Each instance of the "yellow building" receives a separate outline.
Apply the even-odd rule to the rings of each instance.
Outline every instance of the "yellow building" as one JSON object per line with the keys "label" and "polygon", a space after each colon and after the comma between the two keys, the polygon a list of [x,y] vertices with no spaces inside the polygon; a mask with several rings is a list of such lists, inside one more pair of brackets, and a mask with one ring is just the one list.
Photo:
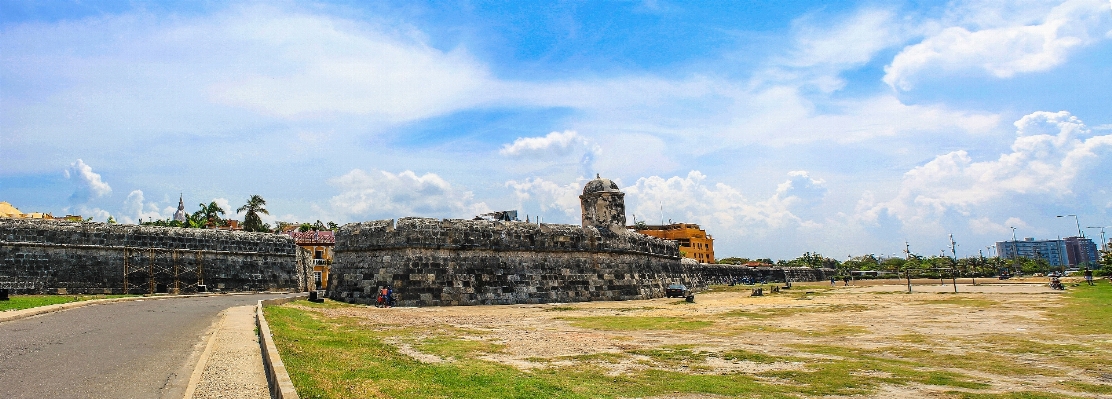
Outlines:
{"label": "yellow building", "polygon": [[674,223],[669,225],[649,225],[629,226],[630,229],[642,234],[664,239],[677,241],[684,257],[693,259],[702,263],[715,263],[713,248],[713,237],[709,235],[696,224],[680,223]]}
{"label": "yellow building", "polygon": [[24,213],[7,202],[0,202],[0,217],[20,218],[29,219],[62,219],[72,221],[80,221],[82,220],[80,216],[70,215],[60,218],[56,218],[49,213],[41,213],[37,212],[33,213]]}
{"label": "yellow building", "polygon": [[285,232],[295,240],[296,245],[309,251],[312,255],[312,262],[314,282],[312,289],[327,289],[331,265],[333,262],[333,251],[335,244],[335,237],[333,231],[326,230],[324,231],[308,231],[304,232],[294,231]]}

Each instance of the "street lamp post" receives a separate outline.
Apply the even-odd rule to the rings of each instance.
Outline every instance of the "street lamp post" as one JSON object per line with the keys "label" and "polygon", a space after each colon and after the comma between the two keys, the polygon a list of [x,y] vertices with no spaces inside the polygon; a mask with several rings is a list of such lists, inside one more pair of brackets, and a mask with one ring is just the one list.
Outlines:
{"label": "street lamp post", "polygon": [[1101,235],[1101,244],[1102,248],[1107,245],[1106,244],[1107,242],[1105,238],[1105,228],[1112,227],[1112,226],[1090,226],[1085,228],[1094,229],[1100,229]]}
{"label": "street lamp post", "polygon": [[[1013,267],[1014,267],[1016,260],[1017,262],[1019,257],[1018,250],[1018,246],[1016,234],[1016,227],[1013,226],[1009,228],[1011,228],[1013,235]],[[1013,272],[1014,275],[1014,269],[1012,272]]]}
{"label": "street lamp post", "polygon": [[1073,214],[1069,214],[1071,215],[1057,215],[1056,217],[1060,218],[1067,217],[1071,217],[1071,216],[1075,218],[1075,223],[1077,227],[1079,235],[1077,236],[1080,238],[1084,238],[1084,235],[1081,229],[1077,215]]}

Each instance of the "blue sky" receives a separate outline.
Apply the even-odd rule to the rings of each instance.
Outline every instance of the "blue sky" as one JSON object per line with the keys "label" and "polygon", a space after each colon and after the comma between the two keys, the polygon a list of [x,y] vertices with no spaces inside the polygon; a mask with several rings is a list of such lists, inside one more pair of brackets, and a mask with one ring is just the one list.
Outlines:
{"label": "blue sky", "polygon": [[24,210],[114,218],[127,222],[170,216],[181,194],[190,209],[213,200],[235,209],[254,193],[267,198],[273,221],[356,221],[414,216],[467,218],[489,210],[513,209],[550,223],[577,223],[581,185],[597,173],[617,181],[626,193],[630,220],[698,222],[716,238],[717,256],[793,258],[809,250],[840,259],[864,253],[894,254],[909,242],[914,253],[937,254],[954,234],[960,255],[970,255],[1012,234],[1042,238],[1077,235],[1075,223],[1055,215],[1077,214],[1083,227],[1112,224],[1112,3],[1105,1],[981,1],[947,2],[681,2],[659,1],[553,2],[52,2],[0,1],[0,198]]}

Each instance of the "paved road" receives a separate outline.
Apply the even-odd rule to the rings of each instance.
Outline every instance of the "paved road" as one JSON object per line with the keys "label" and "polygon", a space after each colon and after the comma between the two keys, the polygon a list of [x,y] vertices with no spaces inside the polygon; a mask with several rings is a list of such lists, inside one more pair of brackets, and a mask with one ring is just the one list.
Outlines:
{"label": "paved road", "polygon": [[222,310],[235,306],[254,304],[257,300],[284,296],[272,294],[254,295],[223,295],[208,297],[151,299],[95,305],[23,319],[0,323],[0,398],[181,398],[203,346],[203,335]]}

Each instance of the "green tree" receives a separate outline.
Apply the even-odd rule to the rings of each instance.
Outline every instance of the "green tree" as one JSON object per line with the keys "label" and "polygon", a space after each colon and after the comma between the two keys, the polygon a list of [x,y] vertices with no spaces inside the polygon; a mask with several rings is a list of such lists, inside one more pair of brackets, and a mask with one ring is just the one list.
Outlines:
{"label": "green tree", "polygon": [[111,215],[107,218],[106,223],[111,224],[116,224],[117,222]]}
{"label": "green tree", "polygon": [[306,232],[310,231],[314,228],[311,224],[307,223],[301,223],[298,229],[299,232]]}
{"label": "green tree", "polygon": [[199,203],[200,209],[191,216],[197,222],[202,223],[202,227],[211,227],[222,226],[225,224],[224,220],[219,217],[227,212],[225,210],[213,201],[206,205],[202,203],[200,205]]}
{"label": "green tree", "polygon": [[270,226],[263,223],[259,214],[270,214],[265,208],[266,202],[260,195],[252,195],[247,202],[247,203],[236,210],[237,212],[245,212],[244,221],[244,228],[246,231],[269,232]]}
{"label": "green tree", "polygon": [[716,262],[719,264],[724,264],[741,265],[746,263],[750,261],[750,258],[739,257],[729,257],[720,259]]}
{"label": "green tree", "polygon": [[1112,249],[1106,249],[1101,251],[1101,260],[1100,262],[1101,268],[1096,270],[1095,273],[1100,276],[1105,276],[1112,275]]}

